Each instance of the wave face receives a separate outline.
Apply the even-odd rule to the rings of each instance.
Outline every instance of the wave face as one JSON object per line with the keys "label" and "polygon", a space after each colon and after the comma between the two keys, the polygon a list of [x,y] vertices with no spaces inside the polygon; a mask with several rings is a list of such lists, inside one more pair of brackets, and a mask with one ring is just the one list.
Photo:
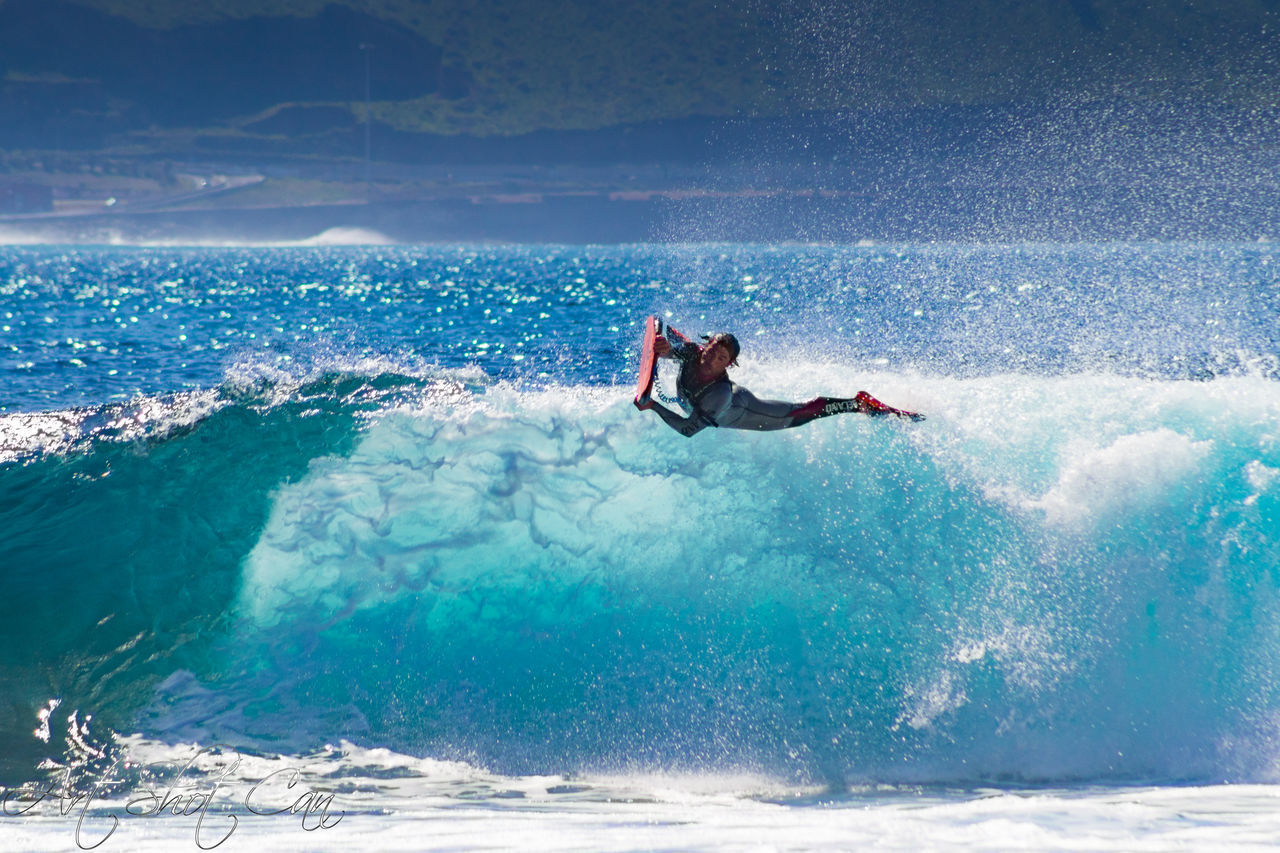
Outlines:
{"label": "wave face", "polygon": [[6,594],[0,600],[0,641],[9,654],[0,674],[0,688],[10,701],[0,712],[0,742],[8,769],[30,768],[29,758],[48,748],[30,737],[37,709],[52,697],[67,710],[96,713],[123,730],[158,678],[202,660],[207,635],[226,624],[226,611],[239,585],[240,561],[253,545],[269,512],[271,491],[305,475],[310,459],[350,448],[365,412],[412,380],[392,374],[370,377],[330,374],[286,390],[274,384],[234,383],[216,392],[137,400],[127,404],[1,418],[0,499],[0,565],[5,566]]}
{"label": "wave face", "polygon": [[[94,710],[103,724],[170,740],[220,740],[280,751],[302,751],[341,738],[523,773],[632,768],[747,768],[802,780],[972,780],[1270,778],[1274,771],[1279,668],[1280,510],[1280,392],[1272,381],[1243,377],[1206,383],[1109,377],[929,379],[887,373],[860,377],[885,399],[927,409],[931,420],[917,426],[842,416],[779,434],[726,433],[687,441],[631,407],[622,390],[563,386],[539,392],[391,375],[326,377],[270,399],[229,394],[196,422],[140,441],[97,440],[89,451],[1,469],[7,527],[3,564],[18,567],[0,624],[15,667],[6,669],[7,695]],[[781,392],[799,375],[820,388],[849,375],[842,365],[791,364],[760,368],[758,391]]]}

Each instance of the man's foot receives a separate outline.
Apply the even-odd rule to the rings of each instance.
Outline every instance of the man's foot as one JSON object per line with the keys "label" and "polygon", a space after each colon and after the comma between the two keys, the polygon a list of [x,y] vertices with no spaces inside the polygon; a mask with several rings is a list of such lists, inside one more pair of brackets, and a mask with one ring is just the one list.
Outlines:
{"label": "man's foot", "polygon": [[882,416],[891,414],[917,422],[925,420],[925,416],[917,413],[888,406],[864,391],[859,391],[853,400],[858,406],[857,410],[870,416]]}
{"label": "man's foot", "polygon": [[854,402],[857,407],[856,411],[872,416],[882,416],[892,413],[892,409],[875,398],[865,391],[860,391],[855,395]]}
{"label": "man's foot", "polygon": [[653,408],[653,403],[649,394],[637,395],[633,401],[636,408],[643,411]]}

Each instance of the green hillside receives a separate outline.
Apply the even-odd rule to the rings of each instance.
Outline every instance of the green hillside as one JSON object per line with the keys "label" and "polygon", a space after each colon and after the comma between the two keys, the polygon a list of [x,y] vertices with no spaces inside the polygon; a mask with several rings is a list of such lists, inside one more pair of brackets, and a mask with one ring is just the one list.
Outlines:
{"label": "green hillside", "polygon": [[[1274,3],[1254,0],[1149,3],[1141,0],[1077,0],[945,2],[866,2],[671,0],[602,3],[598,0],[212,0],[194,4],[163,0],[72,0],[78,6],[118,17],[148,29],[174,31],[271,18],[313,18],[334,5],[403,29],[440,48],[440,79],[431,91],[411,97],[380,97],[379,68],[389,60],[374,44],[370,59],[375,118],[404,131],[511,135],[541,128],[585,129],[680,116],[774,115],[796,110],[873,108],[942,102],[967,103],[1061,97],[1214,98],[1263,103],[1274,99],[1277,63],[1273,35],[1280,23]],[[292,102],[246,111],[245,120],[263,120]],[[363,116],[362,98],[340,100],[358,121]]]}

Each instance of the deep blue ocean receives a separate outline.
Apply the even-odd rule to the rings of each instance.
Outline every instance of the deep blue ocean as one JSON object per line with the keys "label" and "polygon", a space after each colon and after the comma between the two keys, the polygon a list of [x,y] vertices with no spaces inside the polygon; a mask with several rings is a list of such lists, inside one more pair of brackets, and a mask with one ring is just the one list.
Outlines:
{"label": "deep blue ocean", "polygon": [[[73,769],[96,774],[128,748],[218,744],[267,760],[359,752],[471,768],[508,780],[682,777],[750,777],[827,791],[1189,785],[1275,782],[1280,761],[1280,251],[1275,243],[1109,245],[629,246],[489,246],[257,248],[0,247],[0,650],[0,787]],[[859,389],[929,416],[922,424],[841,415],[775,434],[709,430],[687,440],[630,404],[642,322],[652,313],[689,334],[731,330],[744,346],[732,378],[764,397],[850,396]],[[504,781],[471,798],[496,802],[521,785]],[[360,778],[413,775],[401,765]]]}

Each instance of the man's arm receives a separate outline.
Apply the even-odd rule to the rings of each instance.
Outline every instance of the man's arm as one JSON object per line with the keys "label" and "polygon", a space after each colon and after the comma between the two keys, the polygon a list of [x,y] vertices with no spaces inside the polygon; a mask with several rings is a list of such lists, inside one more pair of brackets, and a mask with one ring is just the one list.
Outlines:
{"label": "man's arm", "polygon": [[718,421],[729,408],[732,402],[732,386],[726,381],[708,390],[688,417],[682,417],[655,402],[651,402],[649,406],[657,413],[668,426],[686,437],[690,437],[709,426],[718,427]]}
{"label": "man's arm", "polygon": [[662,420],[671,428],[686,437],[690,437],[709,426],[716,425],[696,411],[688,417],[682,417],[656,402],[650,402],[648,407],[657,413]]}
{"label": "man's arm", "polygon": [[680,340],[674,344],[662,336],[656,336],[654,342],[654,351],[656,356],[660,358],[669,358],[680,361],[686,361],[697,356],[699,349],[697,345],[686,340]]}

